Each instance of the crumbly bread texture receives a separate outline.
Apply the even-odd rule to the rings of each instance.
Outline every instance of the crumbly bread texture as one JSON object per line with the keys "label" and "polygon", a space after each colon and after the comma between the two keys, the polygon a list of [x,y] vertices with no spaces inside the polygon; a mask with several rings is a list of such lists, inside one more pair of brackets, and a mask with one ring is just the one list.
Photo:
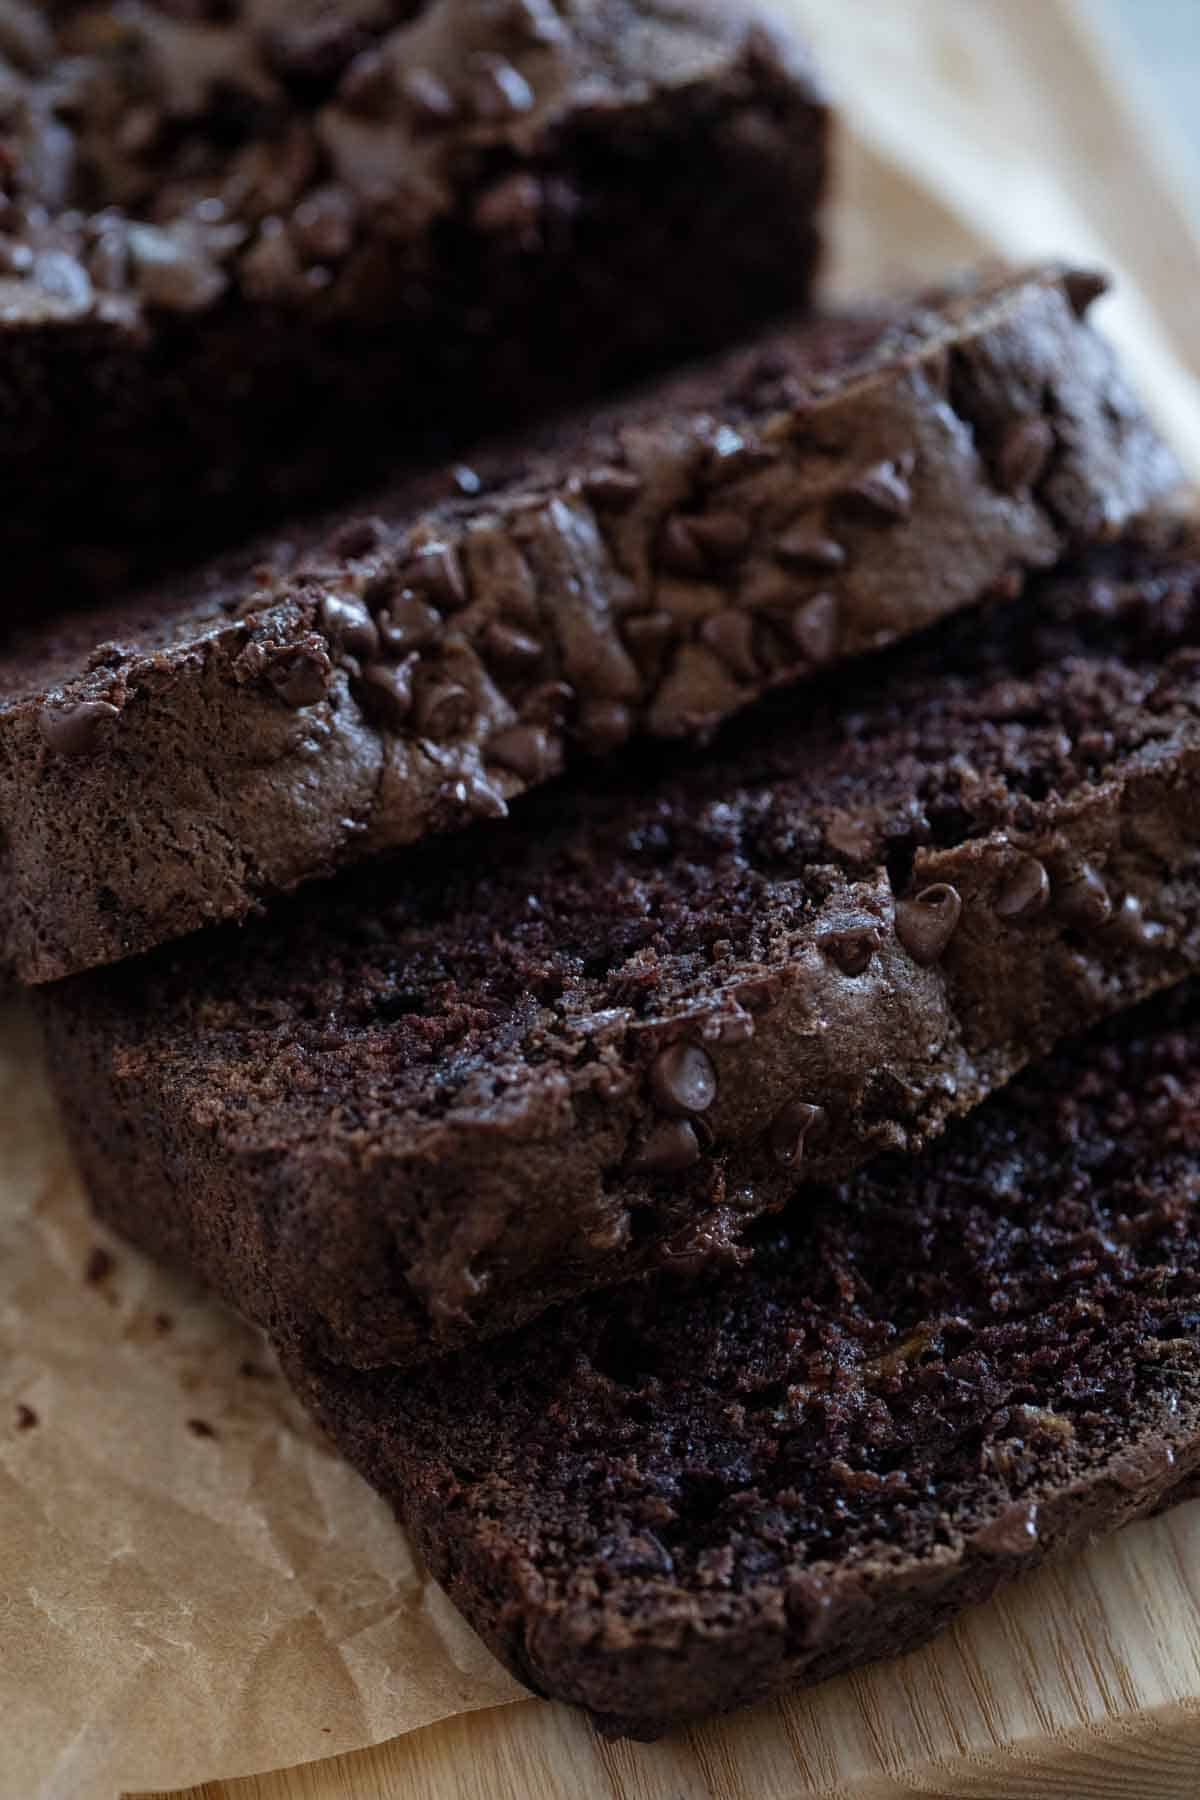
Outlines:
{"label": "crumbly bread texture", "polygon": [[[1175,483],[1179,472],[1129,395],[1105,345],[1080,318],[1096,283],[1042,269],[889,312],[772,329],[742,349],[668,378],[595,416],[589,411],[452,471],[414,478],[359,509],[112,609],[44,623],[10,644],[0,663],[0,957],[21,981],[47,981],[143,951],[365,856],[504,812],[515,797],[558,773],[571,751],[600,754],[637,737],[701,737],[756,697],[923,627],[1056,561],[1069,545],[1107,536]],[[807,713],[814,691],[796,686],[792,706]]]}
{"label": "crumbly bread texture", "polygon": [[[61,607],[62,543],[162,552],[262,526],[265,508],[328,492],[385,460],[567,398],[663,357],[725,340],[745,321],[805,303],[818,252],[816,216],[824,185],[828,115],[805,55],[789,36],[733,0],[245,0],[65,0],[52,6],[5,0],[0,15],[4,155],[0,169],[0,456],[6,556],[29,553],[5,611],[36,589]],[[80,580],[119,574],[126,565],[75,555]]]}
{"label": "crumbly bread texture", "polygon": [[99,1212],[134,1240],[191,1268],[280,1338],[359,1365],[405,1362],[520,1323],[553,1303],[665,1263],[726,1257],[754,1215],[799,1182],[840,1178],[887,1149],[917,1151],[1055,1041],[1200,967],[1200,563],[1187,542],[1172,554],[1119,547],[979,618],[966,615],[834,682],[804,709],[768,700],[701,758],[675,748],[631,758],[528,798],[519,816],[311,890],[243,930],[206,935],[143,960],[38,990],[68,1128]]}
{"label": "crumbly bread texture", "polygon": [[808,1189],[752,1231],[753,1259],[720,1275],[685,1281],[664,1273],[548,1315],[516,1336],[415,1373],[361,1373],[293,1359],[297,1388],[343,1450],[399,1509],[438,1578],[494,1650],[536,1691],[586,1706],[606,1730],[643,1736],[913,1647],[1013,1575],[1185,1495],[1200,1466],[1200,1234],[1195,1220],[1200,1143],[1200,997],[1192,985],[1115,1022],[1018,1080],[914,1163],[891,1155],[842,1186]]}

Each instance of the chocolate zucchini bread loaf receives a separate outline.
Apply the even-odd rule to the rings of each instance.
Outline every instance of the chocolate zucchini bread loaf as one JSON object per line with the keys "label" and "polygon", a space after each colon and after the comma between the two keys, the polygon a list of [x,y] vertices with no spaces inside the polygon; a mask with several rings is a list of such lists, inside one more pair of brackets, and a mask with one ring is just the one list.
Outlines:
{"label": "chocolate zucchini bread loaf", "polygon": [[[355,511],[116,609],[45,623],[12,642],[0,663],[0,958],[23,981],[42,982],[145,950],[364,856],[505,811],[512,798],[558,772],[568,751],[603,752],[634,736],[699,736],[766,690],[903,635],[1057,560],[1069,543],[1108,535],[1176,481],[1179,472],[1130,397],[1103,344],[1078,317],[1096,284],[1042,270],[890,313],[772,329],[743,349],[669,378],[595,416],[590,411],[453,473],[418,478]],[[807,713],[813,697],[799,688],[791,704]]]}
{"label": "chocolate zucchini bread loaf", "polygon": [[687,1281],[665,1272],[547,1316],[518,1335],[414,1373],[363,1373],[292,1359],[298,1390],[347,1455],[398,1507],[437,1576],[492,1648],[537,1691],[586,1706],[608,1730],[645,1736],[914,1646],[1014,1574],[1168,1502],[1200,1468],[1200,996],[1192,985],[1072,1046],[995,1097],[915,1164],[891,1155],[843,1186],[805,1190],[784,1213],[752,1228],[753,1260]]}
{"label": "chocolate zucchini bread loaf", "polygon": [[136,541],[157,554],[262,526],[265,508],[321,494],[380,463],[580,393],[659,359],[728,339],[741,324],[806,301],[817,254],[816,212],[825,180],[827,112],[802,51],[732,0],[269,0],[4,0],[0,18],[0,452],[6,556],[28,547],[27,575],[62,605],[51,557],[62,546]]}
{"label": "chocolate zucchini bread loaf", "polygon": [[1121,547],[980,617],[964,615],[797,706],[768,701],[701,758],[664,748],[657,774],[647,753],[527,799],[518,817],[375,866],[281,905],[266,920],[38,991],[66,1122],[99,1213],[146,1248],[187,1265],[281,1339],[354,1364],[402,1363],[517,1324],[555,1302],[632,1276],[653,1263],[723,1254],[757,1212],[801,1181],[839,1178],[887,1149],[917,1150],[1053,1042],[1200,967],[1200,548],[1184,543],[1172,554]]}

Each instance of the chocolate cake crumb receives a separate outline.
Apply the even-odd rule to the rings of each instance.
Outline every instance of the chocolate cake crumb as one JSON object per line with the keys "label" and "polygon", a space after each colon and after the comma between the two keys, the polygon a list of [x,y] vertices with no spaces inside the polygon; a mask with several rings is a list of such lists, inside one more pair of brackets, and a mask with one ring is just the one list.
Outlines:
{"label": "chocolate cake crumb", "polygon": [[527,798],[517,817],[373,865],[277,907],[266,919],[39,991],[53,1078],[93,1202],[108,1225],[202,1277],[280,1340],[360,1365],[416,1360],[667,1260],[680,1270],[728,1261],[757,1211],[793,1186],[840,1179],[885,1151],[917,1152],[1055,1041],[1200,968],[1200,554],[1187,535],[1174,549],[1123,543],[975,618],[965,616],[824,685],[800,713],[790,695],[762,703],[698,757],[685,750],[639,751]]}
{"label": "chocolate cake crumb", "polygon": [[1062,1050],[955,1126],[917,1162],[889,1155],[847,1182],[794,1194],[770,1176],[786,1209],[751,1228],[752,1259],[682,1284],[660,1274],[552,1313],[513,1336],[415,1371],[360,1373],[293,1351],[287,1372],[334,1441],[399,1510],[433,1572],[495,1652],[535,1691],[585,1706],[604,1730],[644,1737],[914,1647],[1010,1577],[1193,1492],[1200,1465],[1200,1236],[1194,1228],[1195,1171],[1200,1150],[1200,987],[1191,982]]}
{"label": "chocolate cake crumb", "polygon": [[84,1278],[87,1284],[97,1286],[103,1284],[113,1272],[116,1263],[112,1255],[105,1247],[97,1245],[90,1251],[85,1265]]}
{"label": "chocolate cake crumb", "polygon": [[33,1407],[25,1403],[18,1403],[15,1408],[15,1426],[18,1432],[23,1432],[36,1428],[39,1423],[39,1416]]}
{"label": "chocolate cake crumb", "polygon": [[219,1435],[215,1427],[207,1421],[201,1418],[188,1418],[187,1423],[187,1428],[195,1437],[203,1439],[215,1439]]}

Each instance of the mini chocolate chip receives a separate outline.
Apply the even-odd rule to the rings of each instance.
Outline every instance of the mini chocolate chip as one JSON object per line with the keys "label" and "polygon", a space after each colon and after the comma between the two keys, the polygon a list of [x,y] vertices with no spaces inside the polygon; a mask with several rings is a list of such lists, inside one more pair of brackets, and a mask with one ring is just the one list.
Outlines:
{"label": "mini chocolate chip", "polygon": [[675,623],[670,612],[660,608],[648,613],[635,615],[625,621],[623,629],[624,638],[631,654],[643,673],[657,665],[663,651],[675,634]]}
{"label": "mini chocolate chip", "polygon": [[791,619],[791,635],[797,647],[808,662],[822,664],[830,661],[836,652],[838,639],[838,601],[834,594],[823,591],[796,608]]}
{"label": "mini chocolate chip", "polygon": [[822,952],[848,976],[857,977],[867,970],[879,946],[880,932],[878,927],[873,925],[826,931],[820,934],[818,940]]}
{"label": "mini chocolate chip", "polygon": [[748,521],[740,514],[727,510],[716,510],[689,517],[688,526],[691,537],[708,559],[716,563],[727,563],[735,561],[746,551],[750,540],[750,527]]}
{"label": "mini chocolate chip", "polygon": [[770,1150],[775,1161],[787,1168],[801,1161],[806,1140],[811,1134],[818,1133],[824,1128],[826,1116],[823,1108],[800,1099],[793,1099],[782,1107],[771,1124],[769,1135]]}
{"label": "mini chocolate chip", "polygon": [[422,736],[438,741],[459,735],[467,729],[476,712],[469,691],[459,683],[451,681],[437,681],[423,688],[416,701],[416,725]]}
{"label": "mini chocolate chip", "polygon": [[593,470],[583,477],[581,484],[583,493],[591,504],[599,509],[621,512],[627,510],[636,500],[643,488],[643,479],[632,470],[613,466],[605,466]]}
{"label": "mini chocolate chip", "polygon": [[1063,275],[1062,282],[1069,302],[1077,318],[1082,318],[1096,300],[1108,292],[1110,284],[1108,277],[1096,271],[1084,270],[1068,270]]}
{"label": "mini chocolate chip", "polygon": [[704,551],[694,536],[691,527],[692,521],[676,514],[667,520],[660,537],[659,558],[662,566],[670,572],[686,577],[700,577],[706,572],[707,560]]}
{"label": "mini chocolate chip", "polygon": [[958,890],[949,884],[939,883],[928,887],[912,898],[899,901],[894,909],[897,939],[919,967],[928,967],[936,963],[944,953],[953,938],[962,914],[962,901]]}
{"label": "mini chocolate chip", "polygon": [[482,646],[489,661],[509,670],[526,670],[537,664],[543,656],[544,646],[536,639],[521,631],[495,619],[487,627],[482,637]]}
{"label": "mini chocolate chip", "polygon": [[1085,863],[1070,875],[1056,890],[1055,899],[1057,911],[1071,924],[1084,929],[1094,929],[1106,924],[1113,915],[1113,903],[1102,879],[1095,869]]}
{"label": "mini chocolate chip", "polygon": [[747,681],[753,681],[758,675],[758,662],[754,652],[754,635],[752,619],[745,612],[730,609],[708,616],[701,624],[699,634],[701,640],[712,649],[735,677]]}
{"label": "mini chocolate chip", "polygon": [[395,731],[403,727],[412,709],[413,702],[411,669],[414,657],[396,666],[374,662],[364,668],[355,690],[363,709],[369,716],[387,729]]}
{"label": "mini chocolate chip", "polygon": [[488,739],[486,749],[487,758],[532,784],[542,781],[555,771],[557,756],[546,731],[538,726],[519,724],[500,731]]}
{"label": "mini chocolate chip", "polygon": [[39,1424],[39,1419],[35,1409],[25,1403],[17,1403],[15,1409],[15,1426],[17,1431],[24,1432],[34,1428]]}
{"label": "mini chocolate chip", "polygon": [[913,497],[908,480],[893,461],[884,461],[868,470],[845,489],[837,498],[844,507],[871,518],[887,522],[896,522],[907,518],[912,511]]}
{"label": "mini chocolate chip", "polygon": [[1048,420],[1039,416],[1014,421],[1004,433],[997,455],[997,475],[1003,491],[1013,493],[1032,488],[1044,474],[1055,446],[1055,434]]}
{"label": "mini chocolate chip", "polygon": [[315,633],[310,633],[296,645],[280,651],[271,657],[266,669],[266,679],[281,701],[290,707],[301,708],[316,704],[327,696],[332,672],[332,664],[324,639]]}
{"label": "mini chocolate chip", "polygon": [[1025,1556],[1034,1553],[1038,1543],[1038,1505],[1032,1501],[1013,1501],[1004,1507],[994,1519],[972,1534],[971,1541],[974,1547],[988,1555],[1003,1557]]}
{"label": "mini chocolate chip", "polygon": [[652,1065],[649,1076],[651,1090],[658,1106],[672,1116],[682,1117],[704,1113],[712,1104],[717,1094],[717,1076],[713,1063],[705,1051],[698,1046],[682,1040],[661,1050]]}
{"label": "mini chocolate chip", "polygon": [[321,618],[323,627],[331,642],[364,662],[370,662],[378,655],[380,641],[379,632],[367,609],[358,602],[327,594],[321,600]]}
{"label": "mini chocolate chip", "polygon": [[543,725],[555,729],[561,729],[569,709],[575,697],[573,688],[563,681],[550,681],[540,685],[529,692],[523,703],[523,718],[525,722]]}
{"label": "mini chocolate chip", "polygon": [[43,705],[37,715],[38,728],[43,741],[52,752],[69,757],[90,754],[98,748],[120,714],[119,708],[107,702],[97,701],[83,701],[74,703]]}
{"label": "mini chocolate chip", "polygon": [[489,122],[499,122],[530,111],[534,104],[534,93],[527,80],[512,63],[498,56],[482,56],[476,59],[468,88],[470,105],[477,118]]}
{"label": "mini chocolate chip", "polygon": [[1005,877],[994,903],[994,911],[999,917],[1016,922],[1025,922],[1034,919],[1044,911],[1050,899],[1050,883],[1048,873],[1044,865],[1033,857],[1025,856]]}
{"label": "mini chocolate chip", "polygon": [[779,460],[780,451],[776,446],[751,440],[729,425],[718,427],[709,450],[708,461],[708,474],[713,481],[721,484],[735,481],[771,465]]}
{"label": "mini chocolate chip", "polygon": [[501,819],[508,816],[508,807],[502,793],[488,781],[477,775],[467,775],[444,785],[439,791],[439,798],[475,818]]}
{"label": "mini chocolate chip", "polygon": [[607,753],[628,742],[633,730],[633,721],[628,707],[617,701],[598,700],[584,705],[580,710],[576,725],[576,735],[585,749],[596,754]]}
{"label": "mini chocolate chip", "polygon": [[417,67],[405,71],[399,82],[400,91],[407,105],[412,123],[420,129],[430,130],[451,124],[459,114],[459,107],[447,86],[430,70]]}
{"label": "mini chocolate chip", "polygon": [[830,570],[842,567],[846,561],[846,552],[841,544],[808,527],[794,527],[780,536],[775,543],[774,552],[778,560],[788,566]]}
{"label": "mini chocolate chip", "polygon": [[1165,927],[1159,922],[1146,918],[1141,900],[1135,894],[1126,894],[1114,911],[1109,927],[1110,931],[1134,948],[1150,948],[1161,943],[1165,935]]}
{"label": "mini chocolate chip", "polygon": [[680,1172],[694,1165],[700,1158],[700,1145],[693,1125],[686,1119],[661,1120],[651,1131],[631,1164],[635,1171],[653,1175]]}
{"label": "mini chocolate chip", "polygon": [[378,613],[377,624],[380,640],[390,655],[401,657],[439,642],[444,633],[444,623],[439,613],[408,590],[404,590],[390,607]]}
{"label": "mini chocolate chip", "polygon": [[468,597],[465,578],[457,550],[448,543],[437,541],[422,545],[406,565],[403,574],[404,586],[421,591],[451,610],[465,605]]}

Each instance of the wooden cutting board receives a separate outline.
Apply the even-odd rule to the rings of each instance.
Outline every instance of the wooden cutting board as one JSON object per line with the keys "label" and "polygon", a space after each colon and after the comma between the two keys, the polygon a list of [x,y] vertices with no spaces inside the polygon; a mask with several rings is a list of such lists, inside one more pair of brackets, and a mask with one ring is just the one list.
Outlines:
{"label": "wooden cutting board", "polygon": [[[533,1701],[459,1717],[354,1756],[190,1791],[189,1800],[817,1800],[1183,1800],[1200,1797],[1200,1502],[1027,1578],[918,1654],[831,1682],[815,1692],[650,1746],[601,1743],[577,1714]],[[1106,320],[1163,421],[1200,468],[1199,234],[1189,166],[1172,129],[1159,130],[1153,98],[1094,22],[1099,0],[851,0],[782,0],[812,29],[825,64],[853,107],[868,87],[873,98],[844,147],[834,264],[839,287],[871,283],[879,254],[873,221],[883,206],[910,275],[989,251],[1013,258],[1063,252],[1120,268],[1125,286]],[[1182,43],[1195,29],[1195,0],[1175,5]],[[1006,141],[1019,141],[1020,166],[1007,155]]]}
{"label": "wooden cutting board", "polygon": [[810,1693],[649,1746],[603,1742],[569,1709],[532,1701],[453,1719],[367,1752],[285,1772],[192,1790],[187,1800],[818,1800],[896,1800],[913,1794],[944,1800],[1195,1800],[1200,1791],[1200,1502],[1192,1503],[1020,1582],[921,1652],[838,1679]]}

